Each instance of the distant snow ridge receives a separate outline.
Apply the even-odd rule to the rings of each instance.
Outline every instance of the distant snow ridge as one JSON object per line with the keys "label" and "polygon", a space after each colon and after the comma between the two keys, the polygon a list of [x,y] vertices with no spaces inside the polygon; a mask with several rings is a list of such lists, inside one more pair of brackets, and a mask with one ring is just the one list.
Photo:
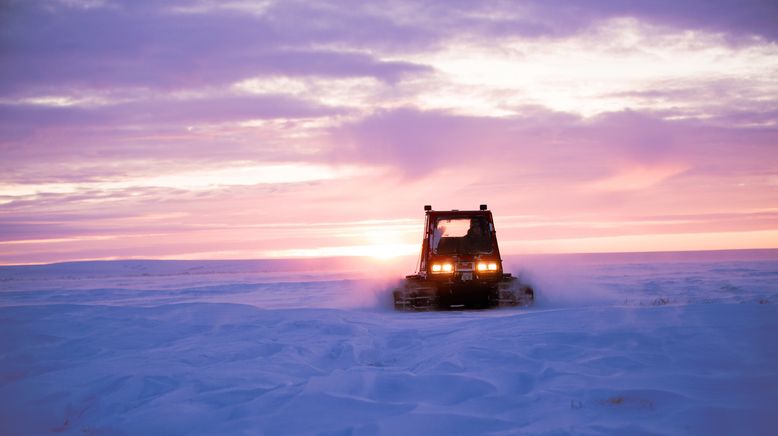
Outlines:
{"label": "distant snow ridge", "polygon": [[687,258],[678,260],[548,257],[521,260],[538,290],[538,302],[533,308],[415,313],[396,313],[379,301],[388,284],[329,268],[295,267],[235,262],[163,263],[145,261],[0,269],[0,426],[3,434],[312,434],[557,434],[562,433],[651,434],[771,434],[778,423],[774,410],[778,399],[778,259],[726,260]]}

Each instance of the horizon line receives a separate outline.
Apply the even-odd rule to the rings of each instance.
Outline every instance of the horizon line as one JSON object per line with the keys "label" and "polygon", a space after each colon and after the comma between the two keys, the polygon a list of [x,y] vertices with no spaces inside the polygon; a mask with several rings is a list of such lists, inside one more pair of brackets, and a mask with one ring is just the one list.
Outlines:
{"label": "horizon line", "polygon": [[[383,263],[389,263],[396,259],[417,257],[416,253],[379,259],[368,255],[313,256],[285,257],[245,258],[214,258],[206,259],[184,258],[161,258],[137,257],[118,258],[114,257],[96,258],[88,258],[50,262],[14,263],[0,263],[0,268],[9,267],[43,266],[99,262],[128,262],[132,261],[151,262],[241,262],[264,261],[296,261],[362,259]],[[586,252],[531,252],[502,254],[503,260],[507,257],[526,256],[536,257],[557,256],[588,255],[592,256],[653,254],[696,253],[741,252],[768,252],[773,251],[778,252],[778,247],[768,248],[755,248],[710,249],[666,250],[624,251],[604,252],[600,251]]]}

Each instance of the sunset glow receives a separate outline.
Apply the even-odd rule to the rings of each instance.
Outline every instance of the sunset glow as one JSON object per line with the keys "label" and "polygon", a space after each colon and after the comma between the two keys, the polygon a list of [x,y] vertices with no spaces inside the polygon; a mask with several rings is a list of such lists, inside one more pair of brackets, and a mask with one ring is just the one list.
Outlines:
{"label": "sunset glow", "polygon": [[419,251],[424,203],[439,209],[469,209],[486,202],[492,209],[504,254],[526,253],[778,248],[778,33],[774,22],[778,8],[769,2],[692,2],[679,6],[652,3],[519,1],[502,3],[400,2],[193,1],[153,2],[35,0],[11,2],[4,7],[0,88],[0,264],[124,258],[221,258],[369,256],[379,259],[413,255]]}

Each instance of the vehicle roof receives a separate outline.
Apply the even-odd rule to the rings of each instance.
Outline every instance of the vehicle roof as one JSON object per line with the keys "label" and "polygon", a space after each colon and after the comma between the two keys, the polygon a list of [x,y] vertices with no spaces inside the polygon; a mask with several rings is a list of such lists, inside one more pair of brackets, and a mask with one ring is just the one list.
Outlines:
{"label": "vehicle roof", "polygon": [[435,211],[431,210],[426,212],[426,214],[434,218],[441,217],[453,217],[457,218],[474,217],[483,217],[487,218],[491,220],[492,215],[490,210],[441,210]]}

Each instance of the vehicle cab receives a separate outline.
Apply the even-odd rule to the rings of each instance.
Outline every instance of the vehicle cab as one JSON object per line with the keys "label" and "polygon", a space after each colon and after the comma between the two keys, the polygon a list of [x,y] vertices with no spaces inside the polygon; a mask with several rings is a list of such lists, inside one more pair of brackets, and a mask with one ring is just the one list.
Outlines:
{"label": "vehicle cab", "polygon": [[425,208],[425,234],[422,246],[422,253],[419,266],[419,275],[429,280],[452,283],[487,283],[500,281],[503,273],[502,260],[500,256],[492,214],[484,204],[477,210],[467,210],[434,211],[428,204]]}

